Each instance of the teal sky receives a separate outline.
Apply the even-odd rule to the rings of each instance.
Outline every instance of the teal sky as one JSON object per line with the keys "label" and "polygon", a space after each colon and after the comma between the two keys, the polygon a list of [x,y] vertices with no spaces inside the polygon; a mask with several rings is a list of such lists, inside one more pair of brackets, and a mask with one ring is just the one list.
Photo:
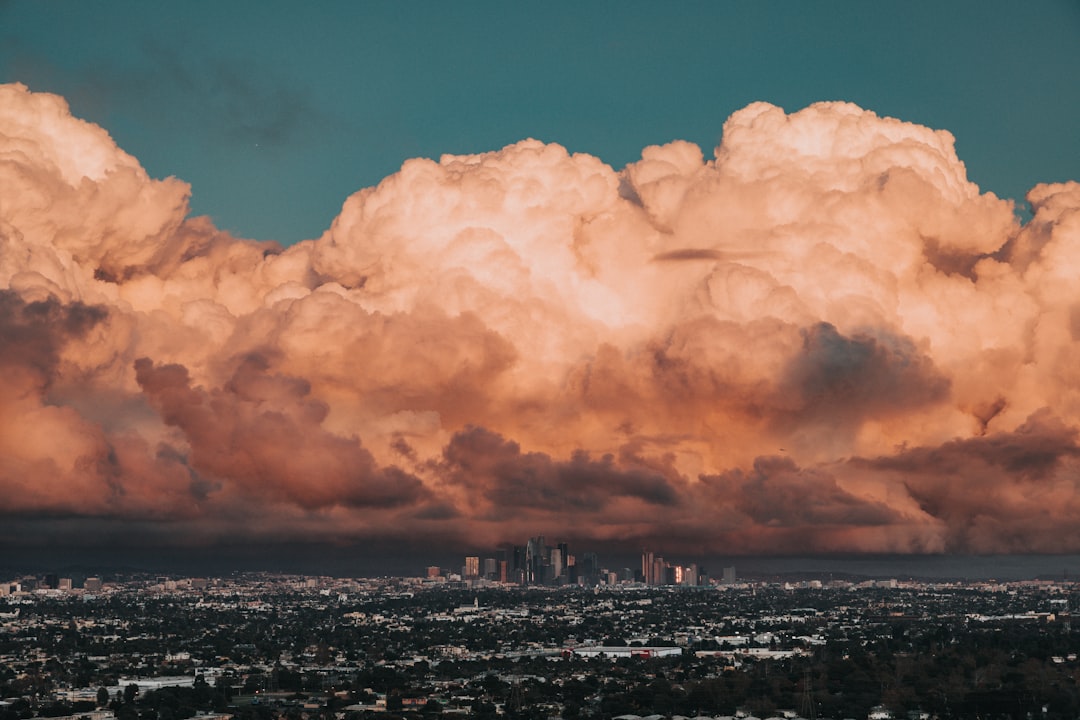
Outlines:
{"label": "teal sky", "polygon": [[192,183],[193,211],[242,236],[291,242],[318,235],[327,227],[348,195],[393,173],[407,157],[487,151],[530,136],[596,155],[618,168],[638,158],[643,147],[676,139],[694,140],[710,155],[729,113],[757,99],[776,103],[791,112],[819,100],[849,100],[878,113],[952,131],[971,178],[986,190],[1018,199],[1036,182],[1080,179],[1080,3],[1076,0],[939,2],[553,2],[541,3],[186,1],[182,3],[0,1],[0,80],[65,95],[77,115],[101,125],[155,177],[174,175]]}

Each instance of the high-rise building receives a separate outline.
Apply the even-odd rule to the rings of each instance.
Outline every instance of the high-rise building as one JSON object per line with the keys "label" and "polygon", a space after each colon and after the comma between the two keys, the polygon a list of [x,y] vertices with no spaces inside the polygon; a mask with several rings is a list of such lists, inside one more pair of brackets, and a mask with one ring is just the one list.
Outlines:
{"label": "high-rise building", "polygon": [[734,566],[729,567],[724,567],[723,570],[722,580],[723,584],[736,584],[736,570]]}
{"label": "high-rise building", "polygon": [[540,535],[530,539],[526,547],[526,584],[543,584],[545,577],[545,572],[544,568],[550,564],[550,549],[546,546],[544,536]]}
{"label": "high-rise building", "polygon": [[599,582],[600,576],[600,567],[598,557],[595,552],[587,552],[582,555],[581,563],[575,565],[579,580],[589,586],[594,586]]}
{"label": "high-rise building", "polygon": [[[474,586],[479,579],[524,585],[597,584],[602,578],[599,563],[594,552],[576,557],[570,554],[568,543],[561,542],[549,547],[546,543],[544,534],[528,538],[526,545],[503,544],[490,557],[468,556],[461,568],[461,576],[453,575],[449,579],[464,579]],[[434,578],[439,568],[428,568],[428,578]]]}
{"label": "high-rise building", "polygon": [[[510,568],[510,563],[513,553],[513,546],[509,545],[505,545],[496,550],[495,556],[497,570],[495,578],[501,582],[505,582]],[[505,564],[506,570],[502,569]]]}
{"label": "high-rise building", "polygon": [[653,562],[652,581],[651,585],[663,585],[668,584],[667,579],[667,570],[668,566],[662,556],[655,556]]}
{"label": "high-rise building", "polygon": [[426,570],[426,578],[432,579],[440,577],[442,573],[441,567],[437,566],[428,566]]}
{"label": "high-rise building", "polygon": [[642,555],[642,580],[647,585],[654,585],[654,557],[653,553],[649,551],[645,551]]}

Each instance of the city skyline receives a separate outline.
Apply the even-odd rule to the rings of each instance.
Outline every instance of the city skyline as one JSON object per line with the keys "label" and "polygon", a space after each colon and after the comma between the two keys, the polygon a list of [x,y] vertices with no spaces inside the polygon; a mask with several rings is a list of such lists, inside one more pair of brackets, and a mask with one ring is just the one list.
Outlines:
{"label": "city skyline", "polygon": [[[239,58],[222,53],[237,16],[195,4],[221,26],[196,31],[176,8],[54,6],[12,1],[1,5],[0,80],[0,544],[5,558],[167,563],[385,565],[458,557],[541,532],[616,558],[642,552],[697,559],[757,557],[1072,556],[1080,544],[1080,312],[1074,289],[1080,264],[1080,141],[1070,128],[1080,97],[1066,77],[1080,46],[1066,42],[1080,15],[1069,3],[1046,3],[1048,16],[1013,18],[1004,4],[957,3],[941,16],[958,27],[948,48],[919,7],[902,24],[905,42],[884,43],[899,9],[836,4],[858,33],[834,43],[835,20],[814,7],[734,3],[720,10],[690,8],[662,28],[741,23],[761,42],[792,39],[770,56],[785,72],[750,62],[765,45],[711,45],[694,29],[694,64],[668,106],[620,76],[603,85],[611,60],[648,46],[655,12],[632,2],[620,17],[564,8],[521,33],[521,42],[588,48],[542,67],[507,46],[529,15],[468,10],[450,20],[466,39],[486,30],[492,45],[453,43],[459,95],[421,79],[432,55],[410,71],[384,46],[386,96],[326,71],[306,42],[281,52],[298,76],[264,58],[294,14],[277,4],[253,21]],[[359,10],[310,16],[335,48],[334,24],[421,40],[441,31],[410,14]],[[326,83],[351,104],[368,98],[410,122],[342,131],[324,94]],[[1005,69],[1030,71],[1031,83],[998,115],[985,105]],[[549,92],[583,117],[541,113],[513,80],[530,87],[542,76],[562,90]],[[678,74],[678,43],[667,35],[631,67]],[[383,136],[397,159],[377,176],[345,148],[379,145]],[[439,114],[408,99],[481,107],[483,118],[446,112],[445,133],[421,133]],[[282,229],[246,240],[244,188],[259,195],[260,222]],[[354,164],[347,191],[319,144],[329,137]],[[970,55],[1005,30],[1042,43],[1005,45],[973,66]],[[139,41],[123,46],[79,33],[114,20]],[[907,62],[912,76],[865,60],[868,46]],[[299,233],[278,185],[287,176],[308,232]],[[600,88],[610,88],[611,114],[589,118]],[[251,165],[254,144],[281,162]],[[508,77],[484,74],[505,55]],[[266,183],[238,182],[258,167]],[[1029,113],[1035,96],[1055,112]],[[610,126],[611,144],[590,145]],[[341,67],[367,59],[359,49]]]}

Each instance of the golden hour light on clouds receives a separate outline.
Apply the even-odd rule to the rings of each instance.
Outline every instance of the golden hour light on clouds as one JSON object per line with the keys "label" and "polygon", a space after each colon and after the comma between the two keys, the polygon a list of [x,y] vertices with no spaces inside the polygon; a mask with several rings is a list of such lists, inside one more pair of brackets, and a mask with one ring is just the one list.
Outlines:
{"label": "golden hour light on clouds", "polygon": [[529,531],[706,553],[877,552],[1080,552],[1080,302],[1080,183],[1039,184],[1028,193],[1034,217],[1021,225],[1011,205],[969,182],[952,135],[837,102],[790,110],[756,102],[728,117],[715,152],[682,141],[642,149],[640,160],[618,170],[587,154],[528,139],[489,153],[408,160],[396,174],[349,197],[324,235],[289,247],[237,238],[188,213],[189,186],[179,179],[154,180],[100,128],[71,116],[64,99],[12,84],[0,92],[0,516],[81,521],[133,539],[160,533],[210,542],[275,538],[436,540],[464,548],[519,539]]}

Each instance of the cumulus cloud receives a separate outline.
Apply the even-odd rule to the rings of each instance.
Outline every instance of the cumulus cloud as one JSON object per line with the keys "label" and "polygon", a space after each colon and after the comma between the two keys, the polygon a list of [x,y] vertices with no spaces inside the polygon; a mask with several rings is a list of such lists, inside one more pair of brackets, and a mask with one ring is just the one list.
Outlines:
{"label": "cumulus cloud", "polygon": [[466,489],[465,497],[472,505],[488,505],[487,514],[497,518],[514,518],[552,513],[567,515],[598,513],[620,498],[634,499],[644,505],[673,506],[678,503],[678,494],[662,474],[626,463],[617,464],[611,454],[593,460],[585,450],[580,450],[564,461],[555,460],[545,453],[523,452],[519,445],[483,428],[469,427],[453,436],[443,452],[444,465],[439,469],[449,481]]}
{"label": "cumulus cloud", "polygon": [[188,444],[191,465],[223,489],[235,490],[273,502],[288,502],[309,510],[337,504],[360,507],[390,507],[413,502],[421,492],[421,481],[393,467],[379,468],[356,438],[346,438],[326,432],[321,425],[328,411],[326,404],[309,398],[310,384],[305,380],[267,372],[267,363],[259,356],[246,357],[223,387],[210,392],[191,386],[188,371],[180,365],[155,366],[147,357],[135,360],[136,382],[167,425],[179,428]]}
{"label": "cumulus cloud", "polygon": [[1021,226],[1011,205],[969,182],[950,135],[841,103],[819,103],[793,113],[758,102],[729,117],[711,159],[690,142],[644,148],[641,160],[618,170],[591,156],[529,139],[486,154],[408,160],[398,173],[347,198],[329,231],[291,247],[239,239],[188,213],[186,183],[152,178],[101,129],[71,116],[63,98],[0,85],[0,463],[1,513],[26,532],[48,533],[63,519],[140,537],[249,538],[440,540],[456,546],[494,545],[536,531],[699,552],[885,551],[914,552],[1079,551],[1080,537],[1072,528],[1080,425],[1080,309],[1073,289],[1080,264],[1080,184],[1039,185],[1029,193],[1034,218]]}

